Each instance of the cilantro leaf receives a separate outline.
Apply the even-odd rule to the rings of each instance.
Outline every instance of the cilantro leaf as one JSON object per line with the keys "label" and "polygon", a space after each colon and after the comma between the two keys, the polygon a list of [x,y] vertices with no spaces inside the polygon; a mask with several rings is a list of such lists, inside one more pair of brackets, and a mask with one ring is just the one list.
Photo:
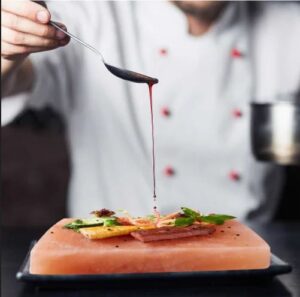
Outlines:
{"label": "cilantro leaf", "polygon": [[211,215],[206,215],[200,216],[201,221],[218,225],[224,224],[225,221],[236,218],[233,216],[222,214],[209,214]]}
{"label": "cilantro leaf", "polygon": [[195,219],[191,217],[179,217],[175,219],[175,226],[187,226],[192,225],[195,221]]}

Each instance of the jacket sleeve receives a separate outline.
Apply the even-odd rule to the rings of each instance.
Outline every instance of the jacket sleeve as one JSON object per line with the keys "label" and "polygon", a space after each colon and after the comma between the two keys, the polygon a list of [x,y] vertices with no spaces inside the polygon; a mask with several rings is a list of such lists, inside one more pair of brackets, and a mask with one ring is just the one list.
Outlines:
{"label": "jacket sleeve", "polygon": [[32,56],[31,60],[34,68],[34,86],[27,100],[27,107],[38,109],[46,107],[50,107],[57,111],[62,112],[66,105],[65,101],[68,100],[70,90],[68,87],[70,84],[70,75],[71,70],[67,58],[66,60],[67,44],[66,48],[62,48],[48,52],[40,53]]}

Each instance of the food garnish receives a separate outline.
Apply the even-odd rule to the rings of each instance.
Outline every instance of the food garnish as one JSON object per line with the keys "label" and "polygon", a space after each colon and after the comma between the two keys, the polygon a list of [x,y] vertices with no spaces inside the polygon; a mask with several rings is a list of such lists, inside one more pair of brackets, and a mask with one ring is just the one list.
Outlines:
{"label": "food garnish", "polygon": [[101,239],[118,236],[122,236],[131,234],[134,238],[144,242],[196,236],[212,234],[215,230],[215,225],[222,225],[228,220],[234,219],[234,216],[222,214],[211,214],[205,215],[188,207],[182,207],[180,211],[166,215],[156,214],[143,217],[132,217],[127,211],[121,210],[123,216],[116,216],[115,212],[106,209],[90,212],[95,216],[87,219],[77,219],[65,225],[64,227],[73,230],[82,234],[89,239]]}
{"label": "food garnish", "polygon": [[107,226],[116,226],[120,225],[117,220],[117,218],[111,217],[100,217],[102,218],[97,218],[81,219],[77,219],[74,221],[64,226],[65,228],[72,229],[76,231],[80,231],[78,230],[85,227]]}
{"label": "food garnish", "polygon": [[225,221],[236,218],[233,216],[222,214],[215,214],[203,215],[198,212],[191,209],[190,208],[182,207],[182,211],[184,215],[184,216],[180,217],[175,220],[175,225],[178,226],[186,226],[191,225],[196,222],[204,222],[219,225],[224,224]]}
{"label": "food garnish", "polygon": [[104,208],[100,210],[92,211],[91,214],[92,214],[96,217],[110,217],[114,215],[115,213],[115,212]]}

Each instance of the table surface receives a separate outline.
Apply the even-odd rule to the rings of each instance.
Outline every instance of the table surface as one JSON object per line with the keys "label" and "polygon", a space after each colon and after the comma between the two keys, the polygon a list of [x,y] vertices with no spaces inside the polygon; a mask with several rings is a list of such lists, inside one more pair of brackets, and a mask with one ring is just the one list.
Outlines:
{"label": "table surface", "polygon": [[107,297],[120,296],[129,297],[140,296],[146,297],[151,296],[170,296],[174,297],[181,296],[219,296],[242,297],[246,296],[257,297],[263,296],[274,297],[283,297],[287,296],[300,297],[300,223],[281,223],[278,222],[266,225],[252,226],[270,245],[273,253],[289,263],[294,267],[291,273],[277,277],[273,281],[265,283],[249,284],[243,284],[239,283],[235,284],[192,284],[190,283],[177,285],[173,283],[161,286],[154,283],[150,284],[145,287],[137,285],[118,288],[118,283],[114,287],[102,288],[80,289],[40,289],[25,285],[16,280],[15,275],[25,257],[31,240],[39,238],[46,228],[3,228],[2,233],[1,278],[1,297],[60,297],[103,296]]}

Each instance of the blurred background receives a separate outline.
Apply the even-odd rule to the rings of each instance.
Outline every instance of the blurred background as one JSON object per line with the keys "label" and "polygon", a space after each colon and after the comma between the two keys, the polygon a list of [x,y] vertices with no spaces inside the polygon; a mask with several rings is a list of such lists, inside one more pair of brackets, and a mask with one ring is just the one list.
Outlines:
{"label": "blurred background", "polygon": [[[2,128],[2,149],[1,153],[2,167],[2,224],[6,226],[21,225],[27,226],[44,225],[50,225],[66,215],[66,201],[68,181],[70,172],[67,147],[64,135],[64,126],[59,116],[49,108],[39,111],[27,110],[20,115],[10,124]],[[285,186],[281,195],[281,203],[273,220],[300,220],[300,166],[290,167],[286,166],[285,171],[286,177]]]}
{"label": "blurred background", "polygon": [[64,137],[64,128],[61,119],[52,110],[47,108],[41,111],[36,111],[28,110],[21,114],[10,124],[2,128],[2,149],[1,153],[2,165],[2,223],[4,226],[21,225],[26,225],[30,226],[39,225],[47,225],[51,224],[65,216],[65,209],[69,172],[69,163],[66,143]]}

